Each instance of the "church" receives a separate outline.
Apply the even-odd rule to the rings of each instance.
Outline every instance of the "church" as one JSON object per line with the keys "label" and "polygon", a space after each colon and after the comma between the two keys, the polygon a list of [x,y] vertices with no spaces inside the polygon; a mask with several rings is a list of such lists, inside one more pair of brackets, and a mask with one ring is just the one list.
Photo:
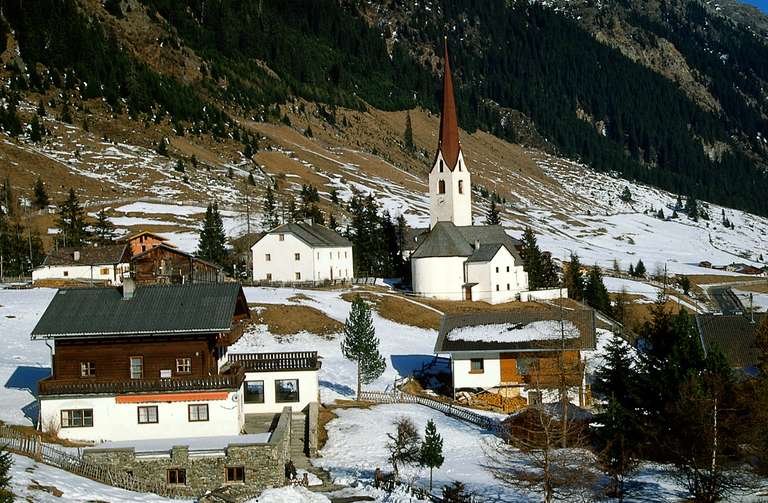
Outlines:
{"label": "church", "polygon": [[412,286],[414,294],[435,299],[481,301],[495,304],[517,300],[529,300],[542,297],[538,292],[528,292],[528,277],[518,250],[519,242],[508,235],[500,225],[473,225],[472,212],[471,177],[461,149],[452,79],[446,42],[444,58],[443,96],[438,146],[433,166],[429,174],[430,229],[417,238],[418,245],[411,255]]}

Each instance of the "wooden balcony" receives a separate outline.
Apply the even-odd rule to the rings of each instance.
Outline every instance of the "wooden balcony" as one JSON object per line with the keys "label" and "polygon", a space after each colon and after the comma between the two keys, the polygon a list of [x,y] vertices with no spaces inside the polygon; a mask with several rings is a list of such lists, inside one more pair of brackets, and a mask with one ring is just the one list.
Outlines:
{"label": "wooden balcony", "polygon": [[237,390],[244,380],[245,375],[243,369],[235,369],[235,371],[227,374],[196,378],[174,378],[150,380],[142,379],[113,381],[104,381],[84,379],[74,380],[55,380],[49,377],[38,382],[38,392],[39,396],[62,395],[119,394],[130,393],[196,391],[223,390]]}
{"label": "wooden balcony", "polygon": [[310,370],[318,370],[321,365],[317,352],[279,352],[275,353],[258,353],[230,354],[228,358],[229,363],[233,365],[237,365],[242,369],[249,372],[258,372],[256,371],[268,372],[297,370],[295,371]]}

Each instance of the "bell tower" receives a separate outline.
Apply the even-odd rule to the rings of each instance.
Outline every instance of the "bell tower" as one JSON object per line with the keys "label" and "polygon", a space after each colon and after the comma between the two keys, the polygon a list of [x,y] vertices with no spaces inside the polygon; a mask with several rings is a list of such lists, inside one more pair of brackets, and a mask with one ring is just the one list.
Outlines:
{"label": "bell tower", "polygon": [[438,146],[434,163],[429,175],[430,217],[430,228],[434,227],[437,222],[449,221],[458,226],[467,226],[472,225],[471,205],[471,187],[470,174],[465,165],[459,139],[457,117],[451,72],[446,38],[444,42],[444,69],[442,106]]}

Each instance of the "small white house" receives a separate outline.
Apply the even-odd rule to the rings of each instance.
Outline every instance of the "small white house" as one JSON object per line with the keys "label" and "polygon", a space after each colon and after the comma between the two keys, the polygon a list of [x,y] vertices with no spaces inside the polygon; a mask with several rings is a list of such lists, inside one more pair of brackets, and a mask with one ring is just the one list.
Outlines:
{"label": "small white house", "polygon": [[274,282],[305,282],[347,280],[354,278],[354,262],[351,242],[332,230],[319,224],[299,223],[287,223],[268,232],[252,246],[253,279],[257,281]]}
{"label": "small white house", "polygon": [[75,248],[60,248],[51,252],[45,259],[43,264],[33,270],[32,275],[33,282],[48,280],[61,280],[66,281],[89,282],[111,285],[121,285],[124,272],[130,271],[130,253],[127,244],[110,245]]}
{"label": "small white house", "polygon": [[[583,351],[595,349],[595,318],[593,309],[584,309],[561,311],[556,308],[538,307],[467,315],[452,315],[444,317],[435,347],[436,354],[449,354],[451,362],[452,384],[455,396],[463,392],[475,393],[482,392],[496,393],[509,398],[522,396],[532,399],[531,392],[541,397],[542,393],[559,387],[562,372],[573,395],[583,401],[585,387]],[[563,357],[563,372],[559,364],[561,353]]]}

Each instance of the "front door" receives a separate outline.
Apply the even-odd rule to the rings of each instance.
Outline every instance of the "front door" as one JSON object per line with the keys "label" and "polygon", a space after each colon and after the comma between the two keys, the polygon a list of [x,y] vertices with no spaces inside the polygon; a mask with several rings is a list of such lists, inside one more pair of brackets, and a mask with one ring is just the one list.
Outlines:
{"label": "front door", "polygon": [[465,300],[470,301],[472,301],[472,291],[471,286],[466,286],[465,289]]}
{"label": "front door", "polygon": [[502,353],[500,356],[500,363],[501,383],[517,383],[521,381],[521,378],[517,371],[517,361],[515,353]]}

